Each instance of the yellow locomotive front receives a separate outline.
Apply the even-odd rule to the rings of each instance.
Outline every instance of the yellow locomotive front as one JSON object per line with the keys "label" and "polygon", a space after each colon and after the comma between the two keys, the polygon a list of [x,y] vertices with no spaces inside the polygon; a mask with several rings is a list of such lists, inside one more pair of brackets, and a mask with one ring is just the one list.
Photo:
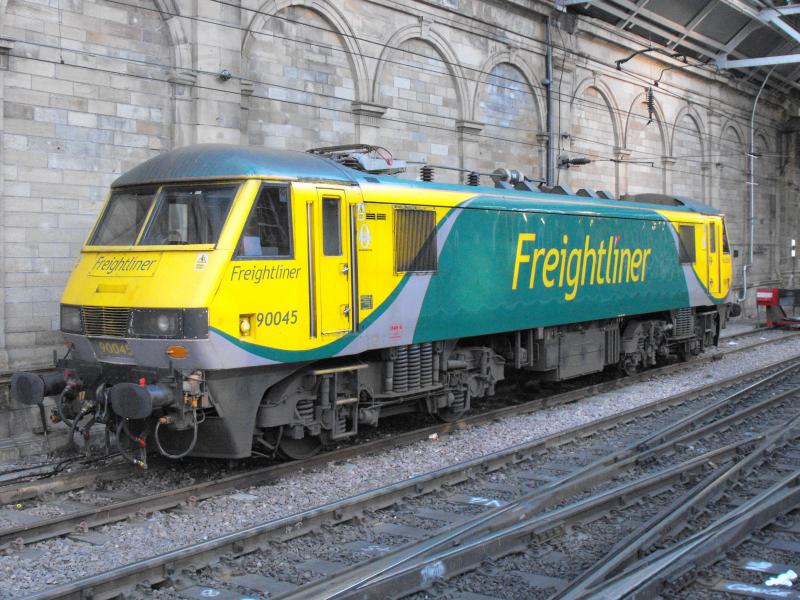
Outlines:
{"label": "yellow locomotive front", "polygon": [[227,221],[236,219],[235,205],[238,197],[244,197],[252,186],[238,182],[214,183],[177,183],[114,190],[66,286],[61,305],[61,329],[80,356],[116,364],[133,364],[150,367],[167,367],[170,358],[181,359],[203,351],[197,342],[208,337],[208,307],[218,285],[221,272],[236,241],[234,229],[224,227]]}
{"label": "yellow locomotive front", "polygon": [[[214,331],[231,330],[249,340],[249,328],[268,325],[279,334],[293,324],[308,329],[308,301],[309,277],[293,258],[292,186],[302,173],[321,169],[318,180],[347,182],[342,170],[309,155],[276,158],[264,149],[232,151],[230,147],[198,146],[157,157],[118,179],[65,287],[61,302],[61,330],[70,351],[53,372],[42,374],[16,373],[11,392],[20,401],[41,405],[45,396],[56,396],[54,415],[87,438],[94,423],[105,423],[131,461],[144,462],[146,445],[154,442],[163,455],[173,458],[188,455],[240,457],[250,455],[252,425],[260,396],[236,383],[240,370],[254,366],[252,354],[246,356]],[[257,360],[266,370],[259,385],[271,380],[269,360]],[[269,281],[269,297],[262,292],[268,286],[243,285]]]}

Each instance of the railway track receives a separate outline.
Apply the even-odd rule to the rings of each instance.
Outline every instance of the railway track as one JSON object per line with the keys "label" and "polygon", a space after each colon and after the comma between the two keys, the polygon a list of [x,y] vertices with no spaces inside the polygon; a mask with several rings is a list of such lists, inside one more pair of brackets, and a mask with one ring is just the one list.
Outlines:
{"label": "railway track", "polygon": [[[534,536],[541,541],[555,538],[581,519],[594,522],[645,493],[663,505],[678,492],[686,490],[744,456],[763,455],[788,433],[784,431],[797,415],[795,398],[800,391],[797,362],[761,370],[762,380],[730,393],[717,391],[735,384],[732,380],[683,394],[495,454],[374,490],[348,499],[211,540],[36,594],[30,598],[110,598],[133,588],[172,587],[177,597],[240,597],[236,590],[307,597],[328,597],[334,589],[348,594],[353,580],[362,583],[411,564],[419,569],[409,571],[419,582],[423,568],[429,584],[458,569],[440,571],[437,553],[457,542],[465,550],[477,536],[536,522],[543,529]],[[319,557],[320,542],[308,533],[336,537],[335,545],[354,565]],[[307,548],[311,557],[284,570],[269,561],[279,556],[303,556],[292,544]],[[209,572],[203,565],[217,562],[225,556],[225,568]],[[252,574],[259,571],[282,574],[280,578]],[[554,577],[540,575],[541,580],[550,585]],[[333,578],[320,580],[320,576],[337,571]],[[607,448],[622,448],[609,456]],[[372,597],[384,597],[385,588]],[[363,569],[372,570],[368,578]]]}
{"label": "railway track", "polygon": [[[381,558],[341,565],[339,574],[323,577],[280,596],[284,598],[383,598],[397,596],[397,592],[431,588],[438,581],[478,567],[493,558],[491,579],[511,578],[515,582],[504,591],[501,598],[528,598],[558,592],[569,575],[569,565],[580,574],[581,566],[574,565],[583,553],[591,556],[591,545],[602,551],[637,524],[646,535],[662,520],[685,527],[685,496],[701,495],[711,484],[712,475],[731,469],[738,472],[758,466],[775,446],[800,435],[800,411],[792,405],[800,393],[798,370],[792,370],[793,380],[779,392],[772,390],[763,401],[753,401],[764,394],[763,383],[727,397],[684,418],[652,434],[637,439],[620,450],[594,460],[554,482],[547,482],[547,473],[525,461],[498,470],[514,498],[492,497],[480,504],[494,508],[476,516],[458,509],[465,499],[449,490],[439,501],[450,507],[449,515],[455,522]],[[556,557],[558,573],[541,573],[543,561],[532,559],[542,553]],[[464,588],[439,586],[436,595],[456,594]],[[430,502],[425,500],[409,506],[417,517]],[[616,558],[629,547],[622,543],[609,554]],[[398,521],[385,510],[380,522]],[[288,579],[297,582],[297,573],[282,569]],[[394,535],[412,537],[398,527]],[[528,490],[528,481],[544,482]],[[568,597],[595,597],[593,589],[589,594]],[[736,463],[745,452],[747,458]]]}
{"label": "railway track", "polygon": [[[783,583],[769,582],[772,577],[790,572],[798,551],[800,494],[800,419],[795,419],[781,428],[784,434],[760,460],[746,460],[722,474],[678,509],[649,524],[656,527],[655,531],[636,530],[626,541],[631,545],[623,555],[611,558],[612,553],[599,563],[600,572],[591,574],[576,582],[568,592],[559,596],[564,599],[590,597],[643,599],[663,595],[672,598],[729,598],[733,596],[781,598],[796,598],[799,594],[790,588],[798,575],[783,579]],[[653,549],[652,542],[667,535],[673,536],[673,543]],[[752,479],[749,492],[744,490],[740,482],[744,476]]]}
{"label": "railway track", "polygon": [[[606,585],[609,591],[630,589],[633,597],[644,598],[644,593],[650,593],[640,575],[645,567],[653,573],[655,582],[647,587],[670,593],[672,597],[681,599],[700,598],[711,600],[740,597],[797,598],[797,593],[788,583],[796,584],[796,578],[789,573],[797,570],[797,554],[800,543],[800,516],[798,512],[800,483],[796,472],[787,475],[739,510],[737,514],[730,514],[726,522],[721,519],[705,528],[681,546],[651,559],[651,565],[639,564],[625,572],[625,577]],[[691,557],[695,565],[686,566],[684,557]],[[723,544],[727,547],[727,551],[719,552]]]}
{"label": "railway track", "polygon": [[[87,487],[128,478],[138,473],[133,467],[117,462],[85,472],[77,472],[40,480],[4,486],[0,480],[0,506],[7,506],[0,514],[12,523],[0,530],[0,548],[19,547],[56,537],[73,534],[83,535],[89,529],[133,517],[143,517],[150,513],[177,508],[230,491],[268,483],[302,468],[313,469],[325,464],[408,444],[433,435],[444,435],[456,430],[575,401],[657,376],[672,373],[685,368],[685,364],[679,363],[650,370],[636,375],[587,386],[566,392],[479,413],[453,423],[445,423],[370,441],[356,446],[347,446],[302,462],[280,463],[234,473],[223,477],[207,477],[203,481],[142,496],[116,497],[97,494],[101,503],[81,503],[72,498],[60,503],[53,494],[71,492]],[[36,518],[23,508],[27,502],[42,497],[47,498],[49,504],[57,505],[62,514]],[[715,355],[700,357],[692,364],[700,364],[775,341],[767,340],[725,351]],[[713,384],[708,390],[720,389],[720,384]],[[721,384],[734,385],[733,381]]]}

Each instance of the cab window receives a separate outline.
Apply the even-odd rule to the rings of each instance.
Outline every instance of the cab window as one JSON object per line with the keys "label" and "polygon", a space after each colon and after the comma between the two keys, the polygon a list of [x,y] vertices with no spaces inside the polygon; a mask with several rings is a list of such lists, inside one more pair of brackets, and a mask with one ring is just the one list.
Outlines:
{"label": "cab window", "polygon": [[323,244],[323,254],[326,256],[339,256],[342,254],[341,243],[340,220],[340,204],[338,198],[330,197],[323,197],[322,202]]}
{"label": "cab window", "polygon": [[678,229],[679,239],[679,259],[681,263],[694,263],[696,259],[695,225],[680,225]]}
{"label": "cab window", "polygon": [[292,258],[293,254],[290,199],[289,188],[285,186],[263,185],[245,225],[240,242],[237,249],[237,256],[241,257],[262,258]]}
{"label": "cab window", "polygon": [[239,184],[221,185],[206,185],[188,186],[165,186],[159,196],[158,203],[140,245],[172,245],[215,244],[220,234]]}
{"label": "cab window", "polygon": [[722,244],[723,248],[722,249],[724,254],[730,254],[730,250],[729,245],[726,226],[723,223],[722,230]]}
{"label": "cab window", "polygon": [[157,190],[157,187],[128,190],[113,191],[106,208],[88,244],[90,245],[127,246],[135,243],[149,211]]}

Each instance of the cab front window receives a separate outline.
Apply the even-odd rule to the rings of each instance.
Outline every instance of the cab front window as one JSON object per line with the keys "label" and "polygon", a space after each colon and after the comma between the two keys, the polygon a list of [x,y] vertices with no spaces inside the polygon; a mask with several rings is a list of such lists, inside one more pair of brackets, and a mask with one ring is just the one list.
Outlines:
{"label": "cab front window", "polygon": [[129,190],[120,190],[113,193],[93,235],[89,241],[89,245],[108,246],[125,246],[134,244],[143,225],[158,188],[152,187]]}
{"label": "cab front window", "polygon": [[167,186],[163,188],[145,234],[139,244],[144,245],[170,245],[215,244],[223,227],[228,212],[238,189],[238,185],[207,185]]}

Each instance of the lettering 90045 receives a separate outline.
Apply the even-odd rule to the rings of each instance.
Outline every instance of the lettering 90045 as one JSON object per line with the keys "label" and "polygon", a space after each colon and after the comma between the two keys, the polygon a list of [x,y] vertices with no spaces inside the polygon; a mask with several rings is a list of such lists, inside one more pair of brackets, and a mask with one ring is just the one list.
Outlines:
{"label": "lettering 90045", "polygon": [[257,313],[255,317],[258,326],[269,326],[292,325],[298,322],[298,310],[288,310],[286,311],[276,311]]}
{"label": "lettering 90045", "polygon": [[120,356],[132,357],[133,353],[126,342],[122,342],[103,340],[93,342],[98,353],[105,356],[111,356],[122,357]]}

